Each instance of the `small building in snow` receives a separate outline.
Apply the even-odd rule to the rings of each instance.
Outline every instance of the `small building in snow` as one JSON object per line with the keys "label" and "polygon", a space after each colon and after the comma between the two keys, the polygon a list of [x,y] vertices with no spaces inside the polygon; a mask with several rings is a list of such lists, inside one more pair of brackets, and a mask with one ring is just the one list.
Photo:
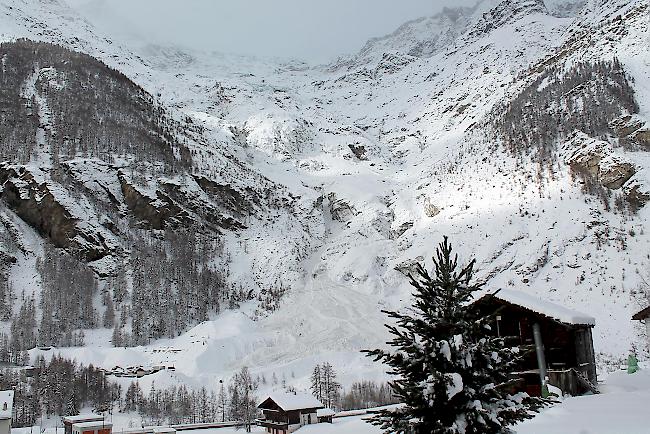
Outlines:
{"label": "small building in snow", "polygon": [[106,422],[102,420],[100,421],[96,421],[78,422],[72,424],[72,434],[112,434],[112,423]]}
{"label": "small building in snow", "polygon": [[266,427],[266,432],[272,434],[287,434],[295,431],[305,425],[319,423],[318,411],[326,408],[321,402],[310,394],[306,393],[296,393],[278,392],[270,395],[257,407],[262,410],[264,417],[257,420],[259,426]]}
{"label": "small building in snow", "polygon": [[6,390],[4,391],[0,391],[0,434],[11,434],[11,429],[13,410],[14,390]]}
{"label": "small building in snow", "polygon": [[72,434],[73,430],[72,431],[73,424],[85,422],[97,422],[101,423],[104,419],[103,415],[93,414],[79,414],[81,415],[69,416],[65,416],[61,418],[64,426],[64,434]]}
{"label": "small building in snow", "polygon": [[646,331],[647,344],[647,348],[650,352],[650,305],[644,309],[640,311],[633,315],[632,319],[635,320],[641,321],[645,323]]}
{"label": "small building in snow", "polygon": [[493,294],[488,294],[475,301],[474,305],[486,313],[494,313],[494,322],[491,330],[497,336],[505,338],[507,343],[520,347],[525,353],[517,372],[513,372],[513,377],[519,380],[520,387],[531,395],[539,396],[542,392],[542,384],[547,382],[559,388],[565,393],[572,395],[578,395],[589,392],[597,393],[597,382],[595,356],[593,345],[592,330],[595,324],[595,319],[589,315],[543,300],[521,291],[509,290],[501,290]]}
{"label": "small building in snow", "polygon": [[319,423],[332,423],[333,421],[333,417],[335,413],[332,409],[328,408],[317,409],[317,418]]}

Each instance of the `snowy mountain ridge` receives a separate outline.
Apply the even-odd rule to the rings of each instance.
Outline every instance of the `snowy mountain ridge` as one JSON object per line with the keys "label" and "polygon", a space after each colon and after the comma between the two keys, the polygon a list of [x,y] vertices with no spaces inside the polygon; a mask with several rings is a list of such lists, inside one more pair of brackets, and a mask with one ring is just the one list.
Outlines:
{"label": "snowy mountain ridge", "polygon": [[[482,1],[478,6],[407,23],[391,35],[370,41],[360,53],[322,67],[155,47],[134,47],[138,56],[101,37],[58,2],[3,1],[3,40],[24,37],[58,43],[90,54],[116,68],[159,99],[175,118],[188,117],[200,130],[199,139],[190,142],[193,179],[216,177],[223,158],[251,171],[241,185],[287,189],[295,201],[290,208],[268,213],[262,208],[260,222],[245,221],[246,230],[224,232],[223,241],[230,255],[229,280],[256,294],[240,308],[215,315],[179,336],[128,349],[111,348],[108,329],[87,330],[88,348],[61,349],[66,354],[100,365],[174,363],[177,372],[155,374],[157,385],[182,381],[198,385],[248,364],[256,373],[296,372],[295,386],[305,389],[311,367],[322,360],[332,360],[344,382],[382,376],[381,369],[364,360],[357,350],[384,344],[382,307],[398,308],[408,302],[409,286],[405,278],[414,260],[426,262],[443,234],[449,235],[463,258],[477,257],[480,277],[489,289],[516,288],[585,312],[596,317],[595,341],[602,369],[626,355],[632,346],[641,347],[640,331],[628,318],[642,298],[643,270],[647,268],[646,206],[629,213],[627,204],[632,196],[641,202],[647,201],[650,160],[646,154],[648,119],[648,6],[642,1]],[[568,140],[573,131],[559,131],[556,138],[537,138],[528,126],[526,108],[543,89],[559,101],[573,103],[594,128],[594,138],[609,143],[607,155],[592,152],[590,131],[585,141]],[[614,60],[620,61],[639,108],[612,106],[612,119],[599,117],[585,101],[598,101],[599,96],[586,93],[571,71],[581,65]],[[16,263],[6,268],[17,294],[34,283],[21,269],[34,270],[44,242],[12,210],[1,210],[7,233],[19,233]],[[252,319],[265,283],[274,286],[281,278],[283,287],[277,310]],[[559,153],[575,154],[584,144],[584,168]],[[600,68],[597,73],[610,74],[626,87],[617,66]],[[83,175],[83,183],[96,184],[100,167]],[[612,152],[635,168],[629,177],[629,166],[611,165]],[[616,188],[601,186],[603,173],[614,175]],[[547,108],[553,116],[564,115],[561,106]],[[603,95],[610,90],[608,76],[603,76]],[[615,118],[623,128],[603,127]],[[576,98],[563,96],[565,84]],[[503,113],[524,113],[511,119]],[[97,311],[106,308],[96,299]],[[162,183],[181,182],[172,177]]]}

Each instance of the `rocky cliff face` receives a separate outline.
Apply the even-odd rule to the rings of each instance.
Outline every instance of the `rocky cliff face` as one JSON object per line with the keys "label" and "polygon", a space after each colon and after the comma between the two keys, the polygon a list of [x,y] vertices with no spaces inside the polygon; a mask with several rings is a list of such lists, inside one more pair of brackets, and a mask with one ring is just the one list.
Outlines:
{"label": "rocky cliff face", "polygon": [[23,166],[15,167],[4,164],[0,167],[0,181],[3,187],[0,197],[10,209],[58,248],[62,248],[74,253],[87,263],[99,260],[113,253],[117,253],[118,248],[113,241],[111,236],[103,229],[93,225],[91,221],[83,221],[81,217],[75,215],[75,207],[64,205],[73,203],[74,199],[68,195],[65,189],[60,184],[48,183],[42,172],[36,174]]}
{"label": "rocky cliff face", "polygon": [[[120,311],[133,322],[127,344],[137,344],[152,335],[175,335],[199,319],[221,309],[221,302],[231,308],[256,297],[266,283],[251,276],[229,281],[228,265],[232,260],[224,245],[230,236],[237,240],[243,230],[265,224],[273,216],[282,215],[282,224],[296,229],[298,234],[307,227],[296,220],[295,201],[284,187],[273,183],[239,161],[210,149],[200,127],[184,116],[175,116],[143,89],[116,70],[89,56],[47,43],[22,40],[0,44],[2,91],[0,95],[0,162],[0,199],[7,211],[29,225],[53,251],[67,258],[87,281],[89,269],[95,273],[95,284],[105,292],[115,286],[114,301]],[[157,302],[141,309],[142,295],[150,285],[155,290],[166,287],[168,301],[179,300],[198,290],[193,286],[198,278],[204,280],[205,288],[191,306],[184,307],[182,326],[172,324],[161,328],[152,323],[143,324],[129,312],[154,308]],[[41,291],[47,295],[67,271],[52,267],[34,270],[41,275]],[[2,255],[2,278],[12,281],[12,274],[19,274],[17,256]],[[53,344],[70,332],[69,328],[85,326],[72,321],[42,338]],[[283,240],[283,249],[305,250],[309,240],[298,237],[299,242]],[[18,297],[11,285],[3,285],[1,297],[8,301]],[[125,279],[126,273],[141,281],[137,289]],[[90,310],[83,324],[98,325]],[[36,253],[22,251],[24,261]],[[162,310],[151,310],[150,317],[163,314]],[[159,259],[142,268],[144,260]],[[177,232],[183,232],[185,239],[177,241]],[[206,257],[192,259],[203,251]],[[297,252],[289,262],[299,260]],[[242,280],[250,281],[244,290]],[[2,241],[3,251],[10,245]],[[83,295],[84,288],[74,289]]]}
{"label": "rocky cliff face", "polygon": [[548,12],[543,0],[508,0],[504,1],[494,2],[494,7],[489,8],[473,26],[468,35],[470,37],[477,37],[488,33],[494,30],[502,27],[510,22],[514,22],[528,16],[535,14],[547,14]]}

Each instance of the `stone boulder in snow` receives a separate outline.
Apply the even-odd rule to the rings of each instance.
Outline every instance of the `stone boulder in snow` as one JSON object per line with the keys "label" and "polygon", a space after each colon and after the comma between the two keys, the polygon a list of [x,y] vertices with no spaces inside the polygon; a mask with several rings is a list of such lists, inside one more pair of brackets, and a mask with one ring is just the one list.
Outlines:
{"label": "stone boulder in snow", "polygon": [[426,197],[424,204],[424,211],[426,216],[432,218],[438,215],[441,211],[437,206],[432,203],[431,204],[430,198]]}

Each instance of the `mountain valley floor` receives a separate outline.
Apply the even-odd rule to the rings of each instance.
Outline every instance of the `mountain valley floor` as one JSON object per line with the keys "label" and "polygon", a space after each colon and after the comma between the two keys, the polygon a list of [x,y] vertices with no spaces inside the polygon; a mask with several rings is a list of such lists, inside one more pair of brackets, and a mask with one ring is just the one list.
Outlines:
{"label": "mountain valley floor", "polygon": [[[601,394],[566,398],[557,404],[544,410],[534,418],[518,425],[514,428],[516,434],[540,434],[544,433],[563,434],[647,434],[650,426],[650,414],[646,405],[650,400],[650,364],[644,364],[642,369],[634,374],[628,374],[623,370],[609,374],[600,386]],[[300,434],[381,434],[381,429],[366,422],[368,415],[358,415],[346,417],[335,418],[333,424],[318,424],[306,426],[299,430]],[[48,428],[35,427],[13,428],[13,434],[32,434],[40,430],[43,434],[57,434],[55,425],[58,418],[53,417],[42,424]],[[133,424],[134,418],[139,419],[137,415],[117,414],[113,416],[114,432],[118,434]],[[233,428],[193,430],[191,434],[234,434],[244,431]],[[260,427],[254,427],[252,432],[266,432]]]}

